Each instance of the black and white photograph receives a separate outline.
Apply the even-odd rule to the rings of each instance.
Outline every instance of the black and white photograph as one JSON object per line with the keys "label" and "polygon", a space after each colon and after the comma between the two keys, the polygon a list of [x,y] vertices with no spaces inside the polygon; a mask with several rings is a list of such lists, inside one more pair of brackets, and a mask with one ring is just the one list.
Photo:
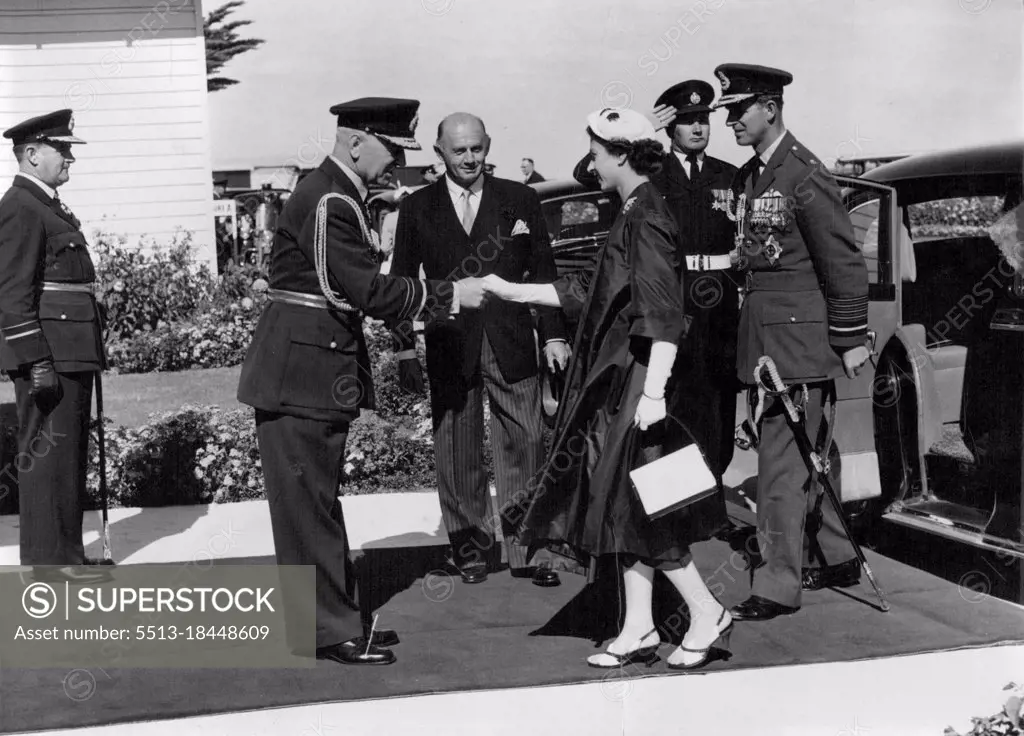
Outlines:
{"label": "black and white photograph", "polygon": [[1024,736],[1024,5],[1003,0],[0,0],[0,734],[118,736],[529,735]]}

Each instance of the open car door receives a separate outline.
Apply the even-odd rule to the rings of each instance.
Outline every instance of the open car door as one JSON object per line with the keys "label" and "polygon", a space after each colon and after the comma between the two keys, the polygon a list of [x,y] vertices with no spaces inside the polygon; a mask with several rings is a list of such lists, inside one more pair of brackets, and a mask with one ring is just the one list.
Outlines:
{"label": "open car door", "polygon": [[[899,233],[899,222],[895,192],[891,187],[850,177],[835,177],[843,190],[843,198],[853,225],[856,242],[864,257],[868,269],[869,289],[869,336],[872,342],[871,348],[880,350],[894,334],[898,326],[901,286],[900,282]],[[834,436],[841,454],[841,496],[844,503],[869,500],[881,496],[878,453],[876,449],[874,408],[879,396],[885,401],[884,387],[880,393],[876,380],[875,363],[872,359],[856,379],[837,379],[837,412]]]}

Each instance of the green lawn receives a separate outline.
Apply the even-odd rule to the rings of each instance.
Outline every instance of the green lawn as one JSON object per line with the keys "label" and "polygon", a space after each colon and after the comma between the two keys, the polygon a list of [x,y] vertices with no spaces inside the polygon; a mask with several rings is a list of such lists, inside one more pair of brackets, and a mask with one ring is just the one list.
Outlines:
{"label": "green lawn", "polygon": [[[116,423],[129,427],[136,427],[146,423],[150,414],[175,410],[186,404],[211,404],[229,410],[242,407],[236,399],[240,366],[226,368],[203,369],[177,372],[120,375],[106,374],[103,379],[105,414]],[[14,391],[12,382],[0,383],[0,403],[14,403]]]}

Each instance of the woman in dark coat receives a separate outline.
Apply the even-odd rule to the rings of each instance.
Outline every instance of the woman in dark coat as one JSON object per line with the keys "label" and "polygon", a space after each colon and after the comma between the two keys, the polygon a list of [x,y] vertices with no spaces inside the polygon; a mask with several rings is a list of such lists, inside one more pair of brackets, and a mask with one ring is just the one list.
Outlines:
{"label": "woman in dark coat", "polygon": [[645,462],[694,442],[687,429],[670,414],[682,376],[671,376],[684,326],[682,264],[678,255],[678,231],[664,200],[647,178],[658,167],[665,153],[649,120],[633,110],[604,110],[588,117],[592,163],[604,189],[617,189],[624,203],[592,271],[570,274],[551,284],[511,284],[495,276],[485,277],[485,289],[495,296],[512,301],[560,307],[579,324],[551,452],[537,479],[536,492],[523,522],[522,544],[562,544],[593,558],[613,554],[624,569],[626,611],[623,629],[605,652],[588,658],[590,666],[608,668],[656,661],[660,638],[653,622],[652,594],[654,570],[659,568],[678,589],[689,609],[691,623],[680,647],[668,658],[670,668],[699,668],[721,652],[712,645],[728,639],[732,626],[730,615],[708,590],[693,562],[687,545],[710,535],[717,514],[703,514],[699,504],[650,520],[630,482],[629,471]]}

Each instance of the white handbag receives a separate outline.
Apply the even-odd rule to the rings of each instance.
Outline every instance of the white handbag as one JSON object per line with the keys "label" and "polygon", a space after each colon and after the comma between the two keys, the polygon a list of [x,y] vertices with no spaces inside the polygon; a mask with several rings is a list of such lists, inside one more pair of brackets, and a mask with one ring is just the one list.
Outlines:
{"label": "white handbag", "polygon": [[654,519],[713,495],[718,489],[716,479],[708,466],[699,446],[695,443],[630,471],[630,478],[648,517]]}

